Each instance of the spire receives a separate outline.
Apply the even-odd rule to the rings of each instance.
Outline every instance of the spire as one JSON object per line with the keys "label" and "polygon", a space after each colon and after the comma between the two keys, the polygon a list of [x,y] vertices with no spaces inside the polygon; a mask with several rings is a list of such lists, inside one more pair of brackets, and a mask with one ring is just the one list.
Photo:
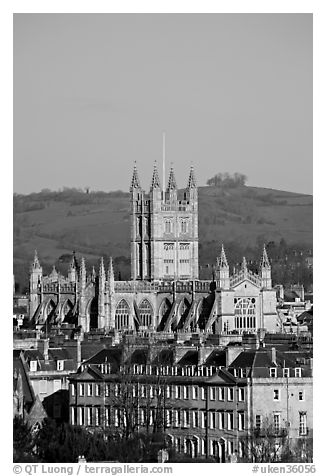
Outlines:
{"label": "spire", "polygon": [[113,260],[111,256],[109,260],[108,275],[108,281],[113,280],[114,282],[114,275]]}
{"label": "spire", "polygon": [[160,181],[157,168],[157,164],[155,160],[154,165],[152,180],[151,185],[151,190],[156,189],[160,189]]}
{"label": "spire", "polygon": [[264,243],[263,252],[263,253],[260,265],[261,268],[270,268],[270,264],[266,249],[265,245]]}
{"label": "spire", "polygon": [[75,255],[75,251],[73,251],[71,263],[70,261],[70,268],[73,269],[77,270],[78,266],[77,260]]}
{"label": "spire", "polygon": [[173,167],[171,163],[170,173],[169,176],[167,189],[170,190],[175,190],[177,189],[177,185],[176,182]]}
{"label": "spire", "polygon": [[41,266],[40,265],[37,253],[37,250],[35,250],[34,255],[34,259],[32,264],[32,268],[35,269],[40,269]]}
{"label": "spire", "polygon": [[243,258],[241,268],[244,272],[247,272],[248,271],[246,258],[244,256]]}
{"label": "spire", "polygon": [[94,265],[93,264],[92,271],[92,281],[95,282],[96,277],[96,273]]}
{"label": "spire", "polygon": [[224,246],[222,243],[220,259],[219,263],[220,267],[228,268],[228,264],[224,248]]}
{"label": "spire", "polygon": [[83,256],[81,259],[80,273],[82,281],[84,279],[86,282],[86,269],[85,260]]}
{"label": "spire", "polygon": [[191,166],[190,171],[188,182],[188,189],[195,188],[197,187],[196,182],[196,180],[194,174],[194,170],[193,166]]}
{"label": "spire", "polygon": [[131,192],[135,189],[139,189],[141,188],[139,179],[138,174],[136,163],[136,160],[134,164],[133,174],[131,182],[130,191]]}
{"label": "spire", "polygon": [[103,257],[101,257],[99,269],[99,276],[100,278],[104,276],[105,276],[105,270]]}

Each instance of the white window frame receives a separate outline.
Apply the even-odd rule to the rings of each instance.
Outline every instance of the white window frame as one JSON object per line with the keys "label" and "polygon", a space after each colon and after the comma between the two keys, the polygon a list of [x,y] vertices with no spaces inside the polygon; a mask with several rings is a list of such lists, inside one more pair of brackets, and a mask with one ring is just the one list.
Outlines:
{"label": "white window frame", "polygon": [[238,401],[241,402],[243,402],[245,399],[245,388],[243,387],[239,387],[238,397]]}
{"label": "white window frame", "polygon": [[299,412],[299,436],[306,436],[307,434],[307,413],[305,412]]}
{"label": "white window frame", "polygon": [[85,395],[85,385],[84,383],[80,383],[79,386],[79,396],[84,397]]}
{"label": "white window frame", "polygon": [[289,378],[290,376],[290,369],[288,368],[283,368],[283,378]]}
{"label": "white window frame", "polygon": [[37,371],[37,361],[35,360],[31,360],[30,363],[30,371],[32,372]]}
{"label": "white window frame", "polygon": [[[273,389],[273,401],[280,401],[281,399],[281,393],[280,389]],[[277,394],[277,399],[276,397]]]}
{"label": "white window frame", "polygon": [[95,384],[95,396],[101,396],[101,389],[100,384]]}
{"label": "white window frame", "polygon": [[223,387],[219,387],[218,396],[219,401],[225,401],[225,388]]}
{"label": "white window frame", "polygon": [[294,369],[295,373],[295,377],[297,378],[301,378],[302,374],[302,370],[300,366],[299,368],[296,368]]}
{"label": "white window frame", "polygon": [[75,396],[75,385],[74,384],[70,384],[71,394],[71,396]]}
{"label": "white window frame", "polygon": [[93,385],[92,383],[88,383],[87,386],[87,396],[89,397],[93,396]]}
{"label": "white window frame", "polygon": [[270,379],[271,378],[276,378],[277,376],[277,368],[275,367],[271,367],[269,370]]}
{"label": "white window frame", "polygon": [[198,386],[197,387],[196,385],[192,387],[192,397],[194,400],[198,400],[199,395]]}
{"label": "white window frame", "polygon": [[[301,389],[298,393],[298,399],[299,401],[303,401],[305,400],[304,395],[304,391],[302,390]],[[301,396],[302,398],[299,397]]]}
{"label": "white window frame", "polygon": [[64,360],[57,360],[57,371],[63,371],[64,369]]}
{"label": "white window frame", "polygon": [[228,396],[227,400],[230,401],[234,401],[234,388],[232,387],[228,387],[227,392],[227,398]]}

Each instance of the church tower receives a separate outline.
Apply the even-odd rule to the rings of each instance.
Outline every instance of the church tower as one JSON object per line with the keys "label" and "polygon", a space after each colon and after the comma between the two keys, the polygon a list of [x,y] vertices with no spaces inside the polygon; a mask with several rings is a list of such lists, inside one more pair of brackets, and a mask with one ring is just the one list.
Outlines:
{"label": "church tower", "polygon": [[272,289],[272,288],[271,267],[267,253],[265,245],[264,244],[262,259],[261,257],[260,268],[260,274],[262,283],[262,287],[268,289]]}
{"label": "church tower", "polygon": [[42,268],[40,264],[36,250],[35,249],[34,259],[31,265],[30,269],[29,292],[29,313],[30,319],[32,319],[41,301],[42,297]]}
{"label": "church tower", "polygon": [[180,198],[178,191],[173,167],[171,167],[166,190],[162,190],[156,164],[155,162],[150,190],[147,196],[141,188],[136,165],[134,168],[130,190],[131,196],[131,272],[133,280],[185,280],[198,279],[198,193],[193,168],[191,168],[186,189]]}

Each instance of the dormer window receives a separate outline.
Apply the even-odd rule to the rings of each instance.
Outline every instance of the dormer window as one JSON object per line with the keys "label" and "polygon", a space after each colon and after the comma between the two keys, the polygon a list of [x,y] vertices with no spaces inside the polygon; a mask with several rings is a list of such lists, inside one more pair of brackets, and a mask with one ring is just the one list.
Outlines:
{"label": "dormer window", "polygon": [[60,371],[64,370],[64,361],[62,360],[58,360],[57,363],[57,370]]}
{"label": "dormer window", "polygon": [[288,378],[290,375],[290,373],[289,368],[283,368],[283,376],[284,378]]}
{"label": "dormer window", "polygon": [[302,374],[302,369],[300,368],[295,368],[295,377],[296,377],[300,378]]}
{"label": "dormer window", "polygon": [[277,376],[277,370],[274,366],[273,368],[270,368],[270,377],[272,378],[276,378]]}
{"label": "dormer window", "polygon": [[37,371],[37,361],[33,360],[31,360],[30,363],[30,371]]}

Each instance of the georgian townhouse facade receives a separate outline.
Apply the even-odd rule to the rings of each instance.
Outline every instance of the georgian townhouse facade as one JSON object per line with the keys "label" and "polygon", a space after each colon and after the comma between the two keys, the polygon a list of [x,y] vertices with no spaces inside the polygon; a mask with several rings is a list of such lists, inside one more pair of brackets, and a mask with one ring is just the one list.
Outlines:
{"label": "georgian townhouse facade", "polygon": [[312,442],[313,432],[313,391],[312,360],[307,353],[292,351],[278,351],[273,348],[268,349],[261,349],[241,352],[234,360],[228,368],[229,372],[234,375],[242,375],[247,380],[248,396],[248,430],[266,431],[266,427],[273,428],[276,435],[285,429],[291,447],[293,448],[299,443],[304,446]]}
{"label": "georgian townhouse facade", "polygon": [[150,365],[138,364],[120,366],[106,355],[102,362],[91,363],[92,359],[82,365],[77,373],[70,376],[69,394],[70,420],[71,425],[82,426],[92,431],[99,430],[129,434],[133,432],[163,432],[170,445],[179,453],[183,453],[193,457],[213,457],[219,462],[225,462],[237,450],[241,455],[241,441],[248,425],[247,418],[247,388],[245,380],[239,381],[225,370],[212,366],[187,365],[183,366],[171,365]]}

